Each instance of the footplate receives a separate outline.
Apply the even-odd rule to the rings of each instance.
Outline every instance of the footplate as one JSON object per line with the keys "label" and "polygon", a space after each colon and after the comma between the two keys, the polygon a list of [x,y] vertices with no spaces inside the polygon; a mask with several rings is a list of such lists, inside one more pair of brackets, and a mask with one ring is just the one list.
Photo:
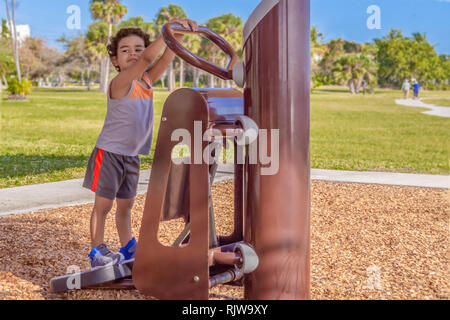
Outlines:
{"label": "footplate", "polygon": [[132,259],[120,264],[111,266],[97,267],[87,271],[58,277],[51,279],[50,284],[50,291],[53,293],[59,293],[71,290],[78,290],[96,286],[131,277],[134,259]]}

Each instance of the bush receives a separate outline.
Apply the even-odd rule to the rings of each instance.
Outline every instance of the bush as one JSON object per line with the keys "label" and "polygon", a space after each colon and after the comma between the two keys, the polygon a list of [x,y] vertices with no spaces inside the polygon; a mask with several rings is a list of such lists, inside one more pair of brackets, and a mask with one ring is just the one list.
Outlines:
{"label": "bush", "polygon": [[7,91],[11,94],[10,95],[7,99],[21,100],[25,100],[27,95],[31,92],[32,86],[32,82],[26,79],[23,79],[19,82],[17,78],[11,78],[8,82],[8,87]]}

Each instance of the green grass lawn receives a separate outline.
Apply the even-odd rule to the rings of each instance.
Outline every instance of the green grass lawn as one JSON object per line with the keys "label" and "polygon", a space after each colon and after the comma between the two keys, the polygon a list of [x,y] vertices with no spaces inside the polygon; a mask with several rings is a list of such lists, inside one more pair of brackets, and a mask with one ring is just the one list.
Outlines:
{"label": "green grass lawn", "polygon": [[[351,96],[345,89],[325,88],[314,91],[311,97],[311,167],[329,169],[409,172],[439,174],[449,174],[450,119],[421,114],[424,109],[396,106],[394,100],[402,96],[400,91],[378,90],[372,95],[363,95]],[[84,89],[34,89],[27,102],[9,101],[3,99],[0,103],[0,188],[64,180],[83,177],[88,159],[102,127],[106,111],[106,96],[96,91],[88,92]],[[155,116],[154,143],[155,143],[163,104],[169,93],[165,91],[155,90]],[[420,97],[438,99],[448,98],[450,94],[444,91],[430,92],[422,91]],[[150,157],[142,157],[142,169],[150,168],[154,150],[154,144]]]}
{"label": "green grass lawn", "polygon": [[[446,118],[427,115],[420,113],[428,109],[406,107],[395,104],[395,99],[403,98],[400,91],[386,90],[378,90],[372,95],[358,95],[352,96],[344,89],[324,89],[315,91],[311,96],[311,167],[316,168],[365,171],[386,171],[416,173],[449,174],[450,128],[450,118]],[[448,92],[431,92],[422,92],[422,97],[432,97],[450,96]]]}
{"label": "green grass lawn", "polygon": [[[87,162],[101,130],[106,113],[106,96],[98,91],[88,91],[81,89],[73,88],[69,89],[34,89],[27,102],[12,101],[2,100],[0,106],[0,188],[65,180],[84,177]],[[169,93],[155,90],[155,126],[154,143],[156,139],[163,104]],[[148,169],[151,165],[151,157],[142,157],[142,169]]]}
{"label": "green grass lawn", "polygon": [[450,107],[450,97],[445,98],[441,97],[438,97],[434,98],[426,98],[422,99],[423,102],[427,104],[431,104],[437,106],[446,107]]}

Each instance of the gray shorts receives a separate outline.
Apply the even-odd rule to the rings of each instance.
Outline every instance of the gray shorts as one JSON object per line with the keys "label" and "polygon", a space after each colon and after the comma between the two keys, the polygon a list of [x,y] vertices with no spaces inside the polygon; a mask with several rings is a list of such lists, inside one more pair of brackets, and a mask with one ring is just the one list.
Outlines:
{"label": "gray shorts", "polygon": [[95,147],[90,157],[87,168],[83,184],[83,187],[91,190],[99,196],[112,200],[116,198],[123,199],[131,199],[136,196],[140,170],[140,161],[138,156],[125,156],[112,153]]}

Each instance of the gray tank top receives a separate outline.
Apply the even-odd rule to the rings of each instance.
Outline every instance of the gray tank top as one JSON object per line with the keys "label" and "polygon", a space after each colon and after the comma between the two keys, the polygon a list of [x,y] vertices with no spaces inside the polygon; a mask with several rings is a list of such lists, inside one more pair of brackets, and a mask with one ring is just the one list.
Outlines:
{"label": "gray tank top", "polygon": [[108,87],[107,100],[107,112],[103,128],[97,140],[96,147],[116,154],[128,156],[149,155],[152,143],[153,123],[153,91],[151,81],[148,74],[144,72],[143,79],[148,86],[147,88],[143,87],[138,81],[134,80],[127,95],[119,100],[113,100],[110,95],[110,86]]}

